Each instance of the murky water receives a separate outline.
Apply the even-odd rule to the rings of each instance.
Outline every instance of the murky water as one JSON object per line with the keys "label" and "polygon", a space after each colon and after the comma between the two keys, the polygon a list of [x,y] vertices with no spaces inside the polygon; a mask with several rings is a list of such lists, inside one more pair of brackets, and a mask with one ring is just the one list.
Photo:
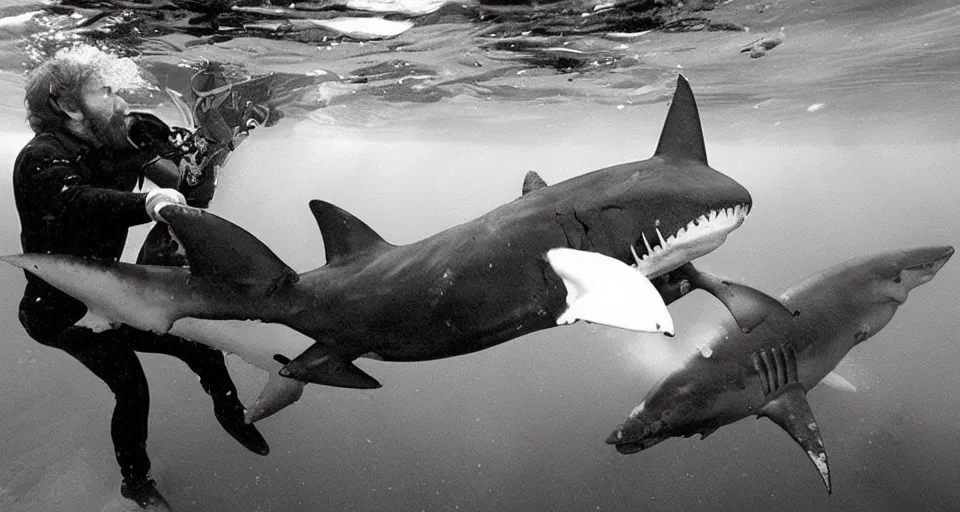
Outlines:
{"label": "murky water", "polygon": [[[241,63],[252,72],[326,70],[347,77],[384,62],[403,61],[419,66],[415,73],[368,73],[368,82],[320,85],[279,125],[254,130],[223,173],[213,211],[250,230],[297,271],[322,265],[323,246],[306,202],[319,197],[354,213],[393,243],[408,243],[472,218],[518,196],[524,173],[533,169],[551,183],[608,165],[647,158],[653,152],[677,71],[688,77],[700,106],[710,164],[748,187],[756,203],[750,216],[719,250],[702,259],[700,266],[774,294],[813,272],[849,258],[895,248],[960,243],[960,182],[957,177],[960,141],[960,10],[952,0],[913,2],[770,2],[762,5],[733,0],[712,14],[716,21],[737,21],[751,32],[652,33],[623,40],[593,35],[547,41],[599,56],[575,71],[530,63],[492,44],[488,26],[459,22],[415,27],[393,40],[321,46],[246,38],[138,59],[147,67],[205,58]],[[711,297],[694,294],[670,307],[679,331],[674,341],[580,325],[541,332],[473,355],[425,363],[359,363],[385,386],[372,392],[309,386],[301,402],[259,425],[273,448],[267,459],[250,455],[220,431],[207,398],[186,366],[163,356],[142,356],[152,388],[150,450],[162,488],[177,510],[960,510],[959,372],[959,267],[951,261],[933,281],[914,291],[888,327],[849,355],[837,370],[860,389],[852,394],[820,386],[809,393],[830,457],[835,492],[828,497],[801,450],[772,422],[747,419],[724,428],[706,440],[672,439],[638,455],[621,456],[602,441],[663,373],[657,358],[692,349],[684,334],[707,312],[721,308]],[[11,267],[0,272],[0,323],[5,334],[0,363],[0,509],[99,510],[120,485],[107,430],[112,399],[106,387],[67,356],[30,341],[15,319],[24,277]],[[0,167],[11,172],[14,156],[31,135],[23,119],[21,62],[29,58],[20,42],[28,34],[6,29],[0,77]],[[19,253],[18,226],[8,175],[0,194],[0,253]],[[233,358],[230,362],[245,402],[254,399],[264,374]],[[761,37],[781,37],[783,43],[756,60],[739,50]],[[174,121],[170,105],[152,103],[149,108]],[[131,256],[146,230],[138,229],[128,249]]]}

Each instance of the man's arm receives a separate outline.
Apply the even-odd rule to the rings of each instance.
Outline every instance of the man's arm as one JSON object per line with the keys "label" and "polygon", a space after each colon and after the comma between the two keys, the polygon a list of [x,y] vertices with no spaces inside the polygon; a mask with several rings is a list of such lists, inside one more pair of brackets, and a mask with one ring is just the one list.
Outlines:
{"label": "man's arm", "polygon": [[146,193],[131,192],[90,186],[85,184],[73,166],[55,164],[45,168],[41,168],[30,174],[27,184],[50,205],[50,213],[59,218],[65,226],[76,225],[100,224],[127,227],[147,223],[151,220],[146,211]]}
{"label": "man's arm", "polygon": [[18,158],[14,175],[15,186],[37,212],[53,218],[66,227],[86,228],[91,224],[126,227],[150,222],[150,218],[145,210],[146,194],[89,186],[78,168],[71,158],[49,157],[50,150],[42,145],[26,148]]}

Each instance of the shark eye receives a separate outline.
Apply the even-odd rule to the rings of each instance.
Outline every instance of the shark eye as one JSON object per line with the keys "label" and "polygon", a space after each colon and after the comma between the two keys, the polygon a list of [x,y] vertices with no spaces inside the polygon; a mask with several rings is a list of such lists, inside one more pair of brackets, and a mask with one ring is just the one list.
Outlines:
{"label": "shark eye", "polygon": [[897,275],[893,280],[894,283],[901,283],[902,281],[902,280],[901,276]]}

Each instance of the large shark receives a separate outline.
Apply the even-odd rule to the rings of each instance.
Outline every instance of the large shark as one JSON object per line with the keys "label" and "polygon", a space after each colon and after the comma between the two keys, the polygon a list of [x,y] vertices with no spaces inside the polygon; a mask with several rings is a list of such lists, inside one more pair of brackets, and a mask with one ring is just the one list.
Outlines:
{"label": "large shark", "polygon": [[[186,252],[189,269],[84,260],[68,256],[28,254],[4,258],[84,302],[89,310],[83,322],[101,328],[119,322],[159,332],[171,332],[230,351],[252,352],[253,363],[272,371],[268,385],[247,418],[253,422],[295,401],[306,382],[353,388],[376,388],[381,384],[352,363],[361,356],[393,361],[417,361],[449,357],[481,350],[530,333],[580,319],[630,329],[671,334],[674,326],[656,285],[670,301],[683,294],[672,292],[684,281],[670,278],[677,268],[716,249],[743,221],[753,202],[742,185],[708,166],[698,112],[687,81],[681,76],[654,156],[648,160],[609,167],[549,186],[533,179],[520,197],[478,218],[409,245],[391,245],[358,218],[329,203],[314,199],[309,206],[323,235],[326,265],[298,275],[249,232],[206,211],[168,203],[157,210]],[[281,347],[269,339],[235,342],[224,337],[244,330],[242,319],[285,326],[302,335]],[[213,335],[211,322],[232,322]]]}
{"label": "large shark", "polygon": [[680,368],[655,385],[621,425],[606,439],[621,453],[628,454],[643,450],[671,437],[688,437],[699,433],[704,438],[721,427],[752,415],[769,418],[784,429],[803,449],[814,463],[829,493],[831,488],[827,458],[820,432],[805,393],[830,374],[847,352],[885,327],[912,289],[931,280],[954,252],[953,247],[928,247],[884,253],[848,261],[818,273],[793,286],[776,299],[752,288],[734,283],[726,283],[727,291],[737,296],[739,307],[755,309],[763,319],[751,333],[745,333],[731,319],[708,327],[709,332],[691,333],[698,339],[710,340]]}

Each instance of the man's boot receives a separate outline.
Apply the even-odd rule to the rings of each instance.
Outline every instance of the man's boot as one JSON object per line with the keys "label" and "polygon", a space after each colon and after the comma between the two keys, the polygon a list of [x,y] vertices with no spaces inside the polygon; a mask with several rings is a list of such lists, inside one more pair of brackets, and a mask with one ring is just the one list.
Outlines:
{"label": "man's boot", "polygon": [[172,511],[171,507],[156,488],[155,480],[150,479],[146,479],[141,481],[130,482],[124,481],[121,486],[120,493],[125,498],[135,501],[141,508],[164,511]]}

